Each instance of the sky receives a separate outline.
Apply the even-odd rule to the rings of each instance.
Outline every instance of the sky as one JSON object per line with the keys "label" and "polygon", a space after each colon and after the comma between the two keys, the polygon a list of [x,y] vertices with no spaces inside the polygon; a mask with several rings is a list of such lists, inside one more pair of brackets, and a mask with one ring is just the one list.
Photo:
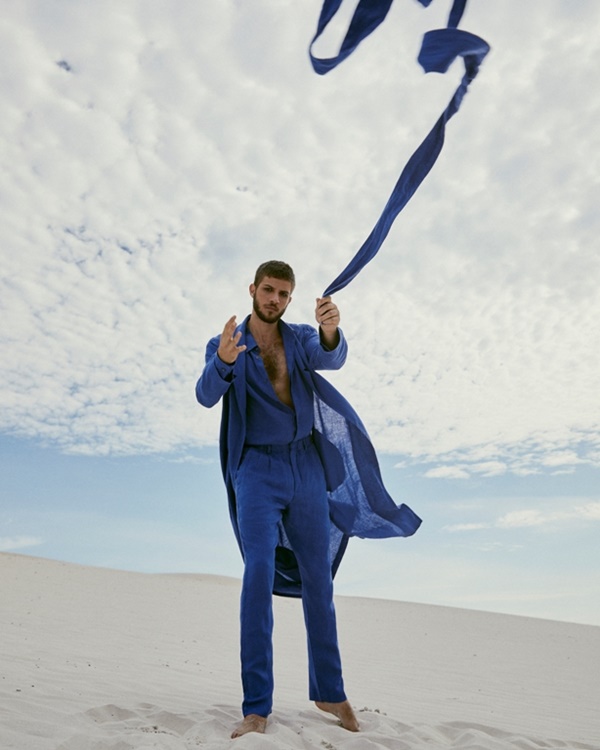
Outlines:
{"label": "sky", "polygon": [[[321,9],[318,0],[129,0],[0,0],[0,163],[0,550],[143,572],[197,572],[241,576],[241,561],[228,520],[217,449],[220,409],[205,410],[195,403],[194,386],[203,366],[205,344],[234,313],[240,320],[250,311],[248,285],[262,260],[285,259],[296,271],[297,285],[287,321],[314,322],[314,300],[343,268],[372,229],[404,164],[443,110],[463,75],[460,61],[444,75],[423,73],[416,60],[424,32],[445,26],[450,3],[437,0],[426,10],[414,0],[396,0],[386,20],[343,65],[322,78],[313,72],[306,53]],[[337,594],[382,597],[600,625],[600,255],[600,88],[600,4],[595,0],[470,0],[459,28],[483,37],[492,48],[447,132],[445,148],[429,176],[399,218],[379,254],[336,299],[351,352],[343,370],[326,375],[357,409],[376,446],[386,486],[397,502],[407,502],[424,520],[418,534],[406,540],[352,541],[336,580]],[[354,4],[348,3],[316,48],[324,57],[335,54]]]}

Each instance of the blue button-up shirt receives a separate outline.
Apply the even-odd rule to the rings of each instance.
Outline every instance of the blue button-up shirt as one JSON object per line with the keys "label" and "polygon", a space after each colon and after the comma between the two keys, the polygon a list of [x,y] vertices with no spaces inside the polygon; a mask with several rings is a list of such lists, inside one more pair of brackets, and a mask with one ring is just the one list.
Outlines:
{"label": "blue button-up shirt", "polygon": [[276,444],[285,444],[304,438],[311,433],[313,425],[313,395],[299,374],[294,357],[286,351],[286,358],[294,409],[282,402],[276,394],[266,371],[257,343],[248,330],[246,337],[246,379],[247,391],[246,414],[246,443],[253,445]]}
{"label": "blue button-up shirt", "polygon": [[[314,421],[313,395],[306,378],[301,377],[300,366],[294,355],[294,347],[284,338],[285,353],[294,408],[289,407],[279,399],[268,376],[257,344],[250,332],[246,328],[245,339],[246,350],[242,355],[245,359],[246,407],[246,424],[245,443],[253,445],[286,444],[302,439],[311,433]],[[305,336],[308,348],[306,352],[310,365],[318,369],[338,369],[345,361],[347,344],[340,329],[340,340],[335,350],[329,350],[320,344],[318,332],[312,329],[309,336]],[[218,336],[211,341],[215,351],[209,359],[218,374],[218,380],[209,391],[216,391],[208,398],[198,398],[207,405],[215,401],[231,385],[234,366],[223,362],[216,353]],[[205,376],[210,379],[210,368],[199,382],[199,387]],[[305,326],[306,331],[310,330],[310,326]]]}

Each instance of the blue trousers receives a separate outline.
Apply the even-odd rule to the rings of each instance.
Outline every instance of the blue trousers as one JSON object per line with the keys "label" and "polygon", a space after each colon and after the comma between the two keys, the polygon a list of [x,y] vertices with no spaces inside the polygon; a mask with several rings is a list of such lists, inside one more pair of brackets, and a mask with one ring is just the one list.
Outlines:
{"label": "blue trousers", "polygon": [[272,597],[275,551],[278,541],[278,525],[281,520],[299,564],[303,590],[302,599],[308,646],[309,676],[309,699],[315,701],[339,702],[345,700],[337,635],[329,552],[329,514],[323,467],[312,440],[308,438],[285,446],[250,446],[246,448],[236,479],[236,495],[238,519],[245,564],[242,588],[240,616],[241,632],[241,663],[244,698],[242,708],[243,714],[269,715],[272,708],[273,684],[273,654],[272,641],[273,619]]}

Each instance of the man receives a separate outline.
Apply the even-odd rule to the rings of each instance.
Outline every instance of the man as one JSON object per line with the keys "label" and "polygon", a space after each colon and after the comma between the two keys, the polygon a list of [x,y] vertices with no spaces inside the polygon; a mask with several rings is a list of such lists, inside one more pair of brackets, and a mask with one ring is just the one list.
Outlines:
{"label": "man", "polygon": [[409,536],[421,522],[407,506],[396,506],[383,487],[374,452],[358,416],[338,392],[314,371],[318,369],[339,369],[346,361],[347,343],[339,327],[340,313],[330,298],[317,298],[315,314],[320,330],[307,325],[286,325],[281,319],[291,301],[295,283],[293,271],[285,262],[269,261],[260,266],[249,289],[253,311],[239,327],[234,316],[227,321],[221,335],[208,341],[205,367],[196,386],[197,401],[210,408],[223,398],[220,447],[222,466],[229,497],[231,519],[245,563],[240,607],[243,722],[232,734],[234,738],[250,732],[264,732],[272,706],[272,593],[302,597],[309,652],[309,695],[319,708],[335,715],[349,732],[360,728],[344,690],[336,630],[332,580],[350,535],[368,537]]}
{"label": "man", "polygon": [[[208,346],[206,367],[197,385],[198,400],[210,407],[230,389],[238,357],[246,356],[246,430],[244,451],[235,481],[238,526],[245,563],[241,602],[241,646],[244,722],[233,732],[233,738],[249,732],[264,732],[272,704],[272,596],[275,572],[275,553],[281,521],[300,564],[303,586],[303,602],[310,654],[310,696],[320,708],[335,714],[349,731],[358,731],[358,723],[344,692],[336,630],[329,542],[329,512],[324,471],[312,439],[313,421],[313,396],[297,372],[298,364],[286,350],[279,322],[291,301],[295,283],[293,271],[287,264],[274,261],[261,265],[249,289],[254,308],[244,327],[236,330],[236,317],[230,318],[217,342],[214,338]],[[302,329],[303,345],[315,368],[339,369],[346,359],[347,344],[338,328],[340,317],[336,305],[329,299],[317,299],[316,317],[320,325],[319,334],[306,326]]]}

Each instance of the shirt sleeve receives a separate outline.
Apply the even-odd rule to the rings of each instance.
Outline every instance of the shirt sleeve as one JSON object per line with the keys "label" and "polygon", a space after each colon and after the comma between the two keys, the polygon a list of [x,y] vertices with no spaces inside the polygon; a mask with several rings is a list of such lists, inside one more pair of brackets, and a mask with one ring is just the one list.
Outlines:
{"label": "shirt sleeve", "polygon": [[308,324],[301,327],[301,338],[304,349],[308,357],[310,367],[315,370],[336,370],[341,368],[345,362],[347,356],[348,346],[342,330],[338,327],[339,337],[339,341],[336,347],[330,350],[325,347],[322,343],[318,331]]}
{"label": "shirt sleeve", "polygon": [[218,336],[210,340],[206,349],[206,363],[203,371],[196,384],[196,397],[199,403],[209,408],[213,406],[217,403],[230,387],[233,380],[233,375],[234,365],[223,362],[219,357],[217,353],[219,342]]}

